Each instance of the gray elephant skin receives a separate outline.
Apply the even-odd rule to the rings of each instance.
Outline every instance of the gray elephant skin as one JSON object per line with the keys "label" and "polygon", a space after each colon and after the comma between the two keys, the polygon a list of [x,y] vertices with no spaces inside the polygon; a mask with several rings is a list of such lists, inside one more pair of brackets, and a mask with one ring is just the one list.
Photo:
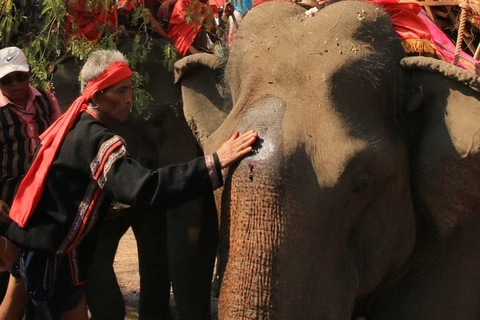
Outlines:
{"label": "gray elephant skin", "polygon": [[[218,229],[213,196],[187,203],[164,212],[140,212],[132,208],[125,211],[112,213],[105,223],[88,280],[87,299],[94,319],[105,320],[125,319],[125,308],[122,294],[118,287],[112,265],[119,240],[131,225],[137,241],[139,257],[140,281],[140,300],[139,313],[140,319],[169,319],[170,279],[173,287],[176,306],[180,319],[210,319],[210,298],[211,282],[218,241]],[[126,140],[129,153],[141,163],[151,169],[189,161],[196,157],[201,156],[202,152],[185,121],[182,111],[180,90],[173,84],[173,73],[164,66],[163,48],[168,42],[154,37],[152,41],[152,48],[143,67],[150,79],[144,89],[150,93],[153,99],[148,109],[142,114],[132,114],[127,123],[119,123],[114,131]],[[72,58],[66,58],[54,74],[52,81],[56,96],[62,108],[66,109],[79,94],[78,77],[81,65]],[[134,39],[126,39],[117,46],[121,52],[131,52]]]}
{"label": "gray elephant skin", "polygon": [[219,215],[220,237],[220,267],[223,278],[219,300],[219,319],[352,319],[359,317],[387,320],[480,319],[480,222],[479,207],[480,173],[478,164],[480,119],[479,78],[459,68],[427,57],[407,57],[387,15],[379,8],[363,2],[343,1],[328,6],[309,19],[305,17],[305,10],[291,3],[268,2],[253,8],[246,16],[235,35],[228,58],[224,61],[208,55],[193,55],[175,63],[176,81],[181,86],[186,119],[207,154],[213,151],[235,131],[257,130],[260,138],[252,154],[224,172],[225,186],[215,194]]}

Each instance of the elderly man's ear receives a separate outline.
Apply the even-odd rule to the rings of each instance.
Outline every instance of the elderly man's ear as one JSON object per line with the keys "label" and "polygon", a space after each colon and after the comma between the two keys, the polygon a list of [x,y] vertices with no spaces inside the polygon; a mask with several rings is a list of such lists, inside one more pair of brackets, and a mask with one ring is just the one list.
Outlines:
{"label": "elderly man's ear", "polygon": [[101,96],[103,92],[101,91],[96,91],[92,96],[92,97],[91,101],[94,106],[98,106],[101,101]]}

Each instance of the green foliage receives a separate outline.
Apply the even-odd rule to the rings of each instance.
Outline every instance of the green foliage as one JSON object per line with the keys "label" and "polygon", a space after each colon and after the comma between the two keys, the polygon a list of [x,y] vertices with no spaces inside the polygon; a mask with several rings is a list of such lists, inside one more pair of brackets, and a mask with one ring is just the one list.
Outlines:
{"label": "green foliage", "polygon": [[[52,73],[65,55],[72,55],[79,61],[84,62],[93,51],[99,49],[115,49],[119,36],[125,31],[121,29],[112,30],[105,25],[103,38],[99,42],[94,44],[77,35],[71,34],[65,38],[65,25],[67,14],[67,6],[82,2],[78,0],[0,0],[0,39],[1,47],[16,46],[22,48],[27,56],[32,72],[32,84],[50,88],[50,81]],[[142,113],[148,106],[152,99],[150,94],[143,89],[149,79],[142,67],[152,46],[148,36],[146,41],[142,41],[145,37],[136,36],[133,50],[126,55],[134,74],[133,78],[134,86],[133,95],[138,113]],[[192,0],[185,14],[186,22],[195,24],[199,27],[203,26],[208,30],[214,33],[213,16],[210,6],[199,3],[200,0]],[[148,15],[143,8],[139,7],[132,12],[131,23],[143,34],[147,34]],[[180,58],[172,44],[164,47],[164,64],[169,70],[173,70],[173,65]],[[94,11],[99,7],[108,8],[115,4],[116,0],[86,0],[85,8],[92,11],[92,17],[96,17]],[[72,25],[73,30],[78,26]]]}
{"label": "green foliage", "polygon": [[[122,30],[109,30],[105,28],[104,36],[98,43],[94,44],[79,36],[64,37],[66,16],[67,16],[66,4],[69,0],[42,0],[42,9],[34,5],[34,0],[0,0],[0,26],[2,31],[0,35],[1,47],[12,46],[18,46],[25,52],[31,68],[32,76],[32,85],[39,85],[47,88],[51,88],[50,78],[59,61],[66,55],[72,55],[80,61],[85,61],[94,50],[101,49],[116,49],[117,40]],[[136,108],[140,113],[147,108],[152,98],[143,88],[148,79],[142,67],[152,46],[150,42],[140,43],[140,36],[136,36],[133,50],[126,55],[134,74],[133,79],[134,87],[133,94]],[[85,8],[94,10],[99,4],[105,7],[111,6],[115,0],[87,0]],[[143,11],[139,8],[133,14],[134,23],[145,17]],[[142,24],[137,26],[140,33],[146,33],[146,26]],[[73,29],[77,28],[74,24]]]}
{"label": "green foliage", "polygon": [[193,24],[198,28],[202,27],[208,32],[213,43],[211,45],[208,49],[212,51],[216,55],[222,58],[224,57],[224,52],[223,54],[225,44],[222,40],[224,36],[224,32],[223,27],[217,27],[214,21],[214,16],[212,8],[208,5],[206,5],[204,1],[200,0],[191,0],[186,10],[185,15],[185,20],[187,24]]}
{"label": "green foliage", "polygon": [[140,113],[145,110],[149,103],[152,99],[150,93],[142,89],[144,85],[149,81],[148,76],[146,72],[143,72],[142,64],[147,61],[147,56],[151,49],[152,45],[150,42],[142,43],[140,35],[136,35],[133,47],[131,52],[127,54],[127,58],[133,71],[133,83],[134,87],[133,92],[133,97],[137,109]]}
{"label": "green foliage", "polygon": [[0,21],[0,29],[3,31],[0,35],[0,39],[3,44],[7,42],[10,37],[12,30],[18,30],[19,21],[11,13],[16,7],[13,2],[13,0],[7,0],[0,3],[0,14],[2,14],[2,18]]}
{"label": "green foliage", "polygon": [[193,24],[198,27],[204,26],[208,30],[213,30],[213,12],[210,6],[206,5],[199,0],[192,0],[189,4],[185,13],[185,22],[188,24]]}
{"label": "green foliage", "polygon": [[173,45],[169,44],[164,47],[164,64],[168,69],[169,70],[173,70],[174,65],[175,63],[179,58],[178,54]]}

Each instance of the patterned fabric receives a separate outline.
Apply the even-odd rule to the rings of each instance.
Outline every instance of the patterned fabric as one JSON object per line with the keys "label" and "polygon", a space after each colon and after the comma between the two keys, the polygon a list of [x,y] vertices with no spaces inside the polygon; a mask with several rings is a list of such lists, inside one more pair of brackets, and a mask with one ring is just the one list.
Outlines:
{"label": "patterned fabric", "polygon": [[115,135],[103,143],[99,150],[97,155],[93,160],[90,166],[92,173],[92,180],[89,185],[81,202],[71,228],[59,249],[57,255],[69,254],[71,265],[75,283],[83,283],[80,279],[80,272],[76,257],[77,256],[76,247],[94,226],[98,218],[99,210],[103,202],[103,195],[101,191],[107,179],[107,174],[114,162],[127,153],[123,140],[118,136]]}
{"label": "patterned fabric", "polygon": [[[32,157],[33,151],[31,144],[36,144],[38,140],[38,135],[42,133],[51,123],[51,105],[46,95],[36,96],[37,110],[32,120],[27,122],[22,121],[18,114],[13,111],[9,108],[0,108],[0,144],[1,148],[0,159],[1,166],[3,169],[0,178],[0,185],[1,199],[7,203],[11,203],[20,183],[28,169]],[[33,134],[28,134],[29,127],[34,131]]]}
{"label": "patterned fabric", "polygon": [[222,186],[223,185],[222,176],[219,166],[216,165],[215,162],[219,163],[218,159],[218,157],[216,162],[215,160],[216,154],[212,154],[214,155],[207,155],[205,156],[205,160],[208,171],[209,176],[214,190]]}
{"label": "patterned fabric", "polygon": [[[418,15],[429,29],[432,35],[433,39],[438,51],[441,53],[442,59],[448,62],[453,63],[455,58],[455,51],[456,47],[454,43],[449,39],[441,29],[437,27],[435,23],[429,18],[425,11],[422,10]],[[474,58],[463,51],[461,51],[458,66],[475,74],[480,77],[480,61],[474,59]]]}
{"label": "patterned fabric", "polygon": [[[399,0],[367,0],[367,2],[373,3],[382,7],[390,16],[394,27],[397,34],[401,40],[404,48],[407,53],[414,53],[423,54],[428,53],[434,55],[439,59],[452,63],[454,62],[455,54],[455,45],[445,34],[427,15],[418,4],[408,3],[399,3]],[[462,51],[460,55],[459,67],[476,74],[480,76],[480,62]]]}
{"label": "patterned fabric", "polygon": [[55,121],[56,119],[60,117],[61,113],[56,97],[51,93],[40,88],[30,86],[26,104],[26,108],[21,108],[12,103],[0,90],[0,108],[8,107],[13,109],[22,120],[27,121],[32,120],[36,112],[37,106],[37,98],[42,96],[50,103],[51,107],[51,122]]}

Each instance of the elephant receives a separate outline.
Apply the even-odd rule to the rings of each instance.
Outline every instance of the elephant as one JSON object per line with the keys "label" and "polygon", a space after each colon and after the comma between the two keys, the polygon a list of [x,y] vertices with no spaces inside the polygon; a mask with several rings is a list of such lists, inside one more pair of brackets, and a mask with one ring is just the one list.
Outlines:
{"label": "elephant", "polygon": [[480,78],[456,66],[430,57],[407,56],[387,14],[380,8],[362,1],[341,1],[330,5],[310,17],[306,17],[304,8],[290,2],[266,2],[255,7],[246,15],[233,40],[228,57],[221,59],[208,55],[191,55],[175,63],[175,81],[181,88],[186,120],[206,154],[211,152],[236,131],[256,130],[260,136],[252,153],[235,166],[223,171],[224,187],[215,192],[220,231],[219,262],[222,278],[218,307],[219,319],[333,319],[348,320],[360,317],[385,320],[480,319],[480,232],[479,198],[480,182],[478,158],[480,147]]}
{"label": "elephant", "polygon": [[[172,285],[177,312],[180,319],[210,319],[210,297],[211,283],[218,240],[218,230],[214,200],[212,196],[196,200],[163,212],[139,212],[133,208],[111,213],[105,224],[96,251],[87,286],[87,301],[92,314],[92,319],[108,320],[125,319],[125,307],[122,294],[118,286],[113,269],[113,262],[119,240],[131,225],[136,238],[139,256],[140,284],[140,296],[139,313],[140,319],[169,319],[170,280]],[[163,47],[168,43],[160,38],[150,38],[152,48],[143,67],[149,77],[144,89],[151,94],[153,101],[144,113],[132,114],[127,122],[118,124],[114,131],[126,140],[128,152],[143,165],[152,169],[188,161],[203,154],[185,121],[182,112],[180,90],[173,84],[173,72],[164,65]],[[79,93],[78,77],[81,63],[72,58],[64,58],[51,79],[60,107],[67,108]],[[131,52],[134,40],[128,37],[118,44],[118,51]]]}

